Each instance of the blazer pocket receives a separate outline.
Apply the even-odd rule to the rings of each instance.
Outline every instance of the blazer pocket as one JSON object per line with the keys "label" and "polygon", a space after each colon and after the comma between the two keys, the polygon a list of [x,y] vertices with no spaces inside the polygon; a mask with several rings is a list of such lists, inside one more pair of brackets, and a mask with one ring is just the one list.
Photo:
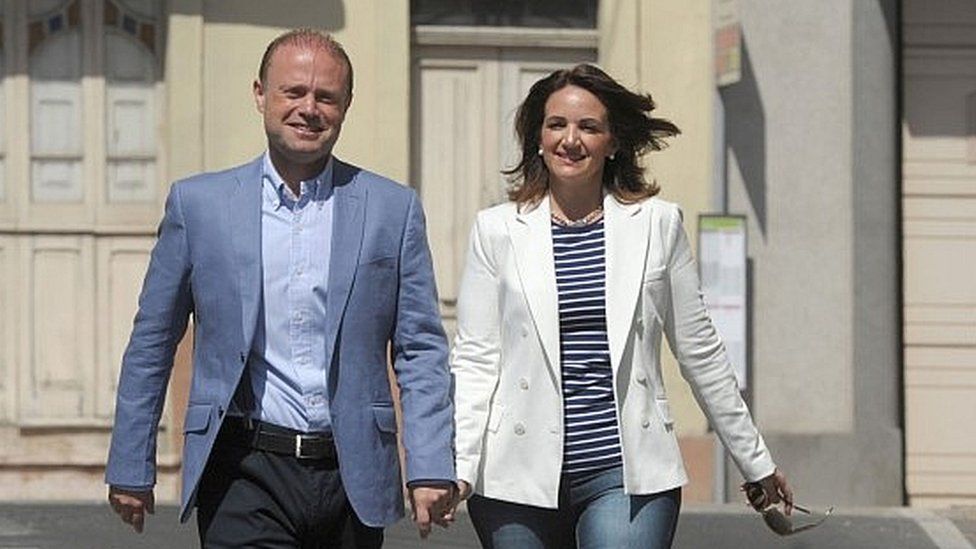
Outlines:
{"label": "blazer pocket", "polygon": [[378,430],[384,433],[395,434],[397,431],[396,416],[392,404],[374,404],[372,407],[375,422]]}
{"label": "blazer pocket", "polygon": [[670,299],[666,265],[645,271],[642,287],[643,291],[644,311],[643,311],[645,319],[654,318],[658,323],[663,324],[664,314]]}
{"label": "blazer pocket", "polygon": [[487,425],[487,430],[492,433],[494,433],[498,431],[501,421],[504,415],[505,407],[501,404],[497,404],[490,407]]}
{"label": "blazer pocket", "polygon": [[379,257],[370,258],[364,261],[360,262],[360,266],[382,269],[388,269],[392,268],[396,265],[397,257],[395,256],[385,256]]}
{"label": "blazer pocket", "polygon": [[666,429],[670,431],[673,426],[674,422],[668,400],[665,398],[656,398],[655,401],[656,407],[663,423]]}
{"label": "blazer pocket", "polygon": [[211,413],[213,409],[213,405],[209,404],[190,404],[186,411],[183,430],[184,433],[202,433],[208,430],[211,419]]}

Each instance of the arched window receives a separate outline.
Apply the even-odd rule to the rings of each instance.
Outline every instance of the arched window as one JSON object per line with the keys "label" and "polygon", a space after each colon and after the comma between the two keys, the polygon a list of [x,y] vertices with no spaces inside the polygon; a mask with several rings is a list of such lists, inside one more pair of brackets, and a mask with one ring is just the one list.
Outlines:
{"label": "arched window", "polygon": [[[30,145],[30,202],[36,204],[154,204],[158,198],[158,116],[160,68],[159,0],[32,0],[26,3],[26,42],[30,100],[29,123]],[[95,212],[89,211],[80,216],[90,219]]]}
{"label": "arched window", "polygon": [[34,202],[81,202],[85,191],[82,179],[83,144],[82,125],[82,35],[80,21],[80,0],[36,0],[28,3],[28,38],[30,89],[31,197]]}
{"label": "arched window", "polygon": [[156,200],[156,116],[157,44],[156,1],[149,0],[104,0],[106,105],[106,158],[107,200],[114,203],[137,202],[150,202]]}

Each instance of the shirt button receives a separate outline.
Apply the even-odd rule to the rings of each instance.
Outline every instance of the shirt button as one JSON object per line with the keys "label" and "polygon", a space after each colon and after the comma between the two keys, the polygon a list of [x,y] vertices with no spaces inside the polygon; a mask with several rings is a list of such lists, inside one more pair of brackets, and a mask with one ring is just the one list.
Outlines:
{"label": "shirt button", "polygon": [[519,381],[519,386],[522,390],[526,390],[530,387],[528,381],[524,378],[520,378]]}
{"label": "shirt button", "polygon": [[522,327],[521,332],[521,336],[524,338],[528,336],[528,330],[524,327]]}
{"label": "shirt button", "polygon": [[521,423],[517,423],[514,427],[514,432],[515,434],[520,436],[525,434],[525,428],[523,424]]}

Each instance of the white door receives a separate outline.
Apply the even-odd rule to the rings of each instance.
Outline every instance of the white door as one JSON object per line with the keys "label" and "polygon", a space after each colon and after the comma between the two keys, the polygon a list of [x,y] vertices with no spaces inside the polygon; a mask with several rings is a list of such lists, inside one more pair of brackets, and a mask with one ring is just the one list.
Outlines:
{"label": "white door", "polygon": [[419,190],[426,213],[442,314],[449,334],[453,334],[456,318],[455,303],[470,227],[478,210],[505,200],[506,179],[500,172],[516,165],[518,149],[513,127],[515,111],[533,83],[557,69],[596,60],[595,49],[420,46],[414,49],[413,70],[412,185]]}

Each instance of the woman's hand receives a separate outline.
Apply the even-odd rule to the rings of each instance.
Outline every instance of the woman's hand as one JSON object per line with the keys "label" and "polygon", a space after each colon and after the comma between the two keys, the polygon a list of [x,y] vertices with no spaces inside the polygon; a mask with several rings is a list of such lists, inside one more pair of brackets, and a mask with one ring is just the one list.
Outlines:
{"label": "woman's hand", "polygon": [[454,496],[450,506],[444,517],[445,520],[452,523],[455,518],[457,506],[463,501],[469,498],[472,492],[471,485],[467,482],[463,480],[458,480],[456,483],[456,488],[454,491]]}
{"label": "woman's hand", "polygon": [[466,481],[462,480],[458,480],[457,483],[458,502],[467,500],[471,496],[472,490],[471,485]]}
{"label": "woman's hand", "polygon": [[759,483],[763,489],[765,497],[761,507],[757,507],[757,511],[771,504],[775,504],[781,501],[785,503],[785,515],[791,515],[793,508],[793,493],[785,476],[777,467],[772,474],[760,480]]}

